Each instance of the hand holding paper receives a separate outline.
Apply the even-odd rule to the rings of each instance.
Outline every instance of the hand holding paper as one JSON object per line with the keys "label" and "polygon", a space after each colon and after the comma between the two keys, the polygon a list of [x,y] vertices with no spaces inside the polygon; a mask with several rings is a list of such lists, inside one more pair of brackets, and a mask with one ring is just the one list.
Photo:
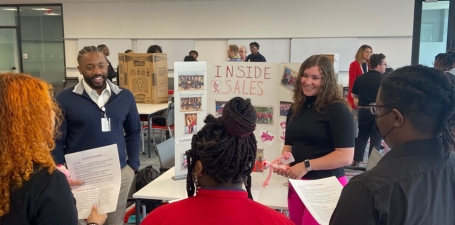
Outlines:
{"label": "hand holding paper", "polygon": [[100,214],[112,212],[116,210],[121,180],[121,173],[117,145],[116,144],[84,151],[65,155],[71,179],[84,181],[82,186],[74,186],[72,189],[73,194],[76,199],[76,206],[78,210],[78,219],[86,219],[91,213],[93,204],[97,203],[98,207],[98,211]]}
{"label": "hand holding paper", "polygon": [[289,180],[294,189],[306,207],[317,222],[323,225],[329,224],[331,217],[339,199],[343,187],[342,186],[336,177],[332,177],[315,180],[295,180],[291,179]]}

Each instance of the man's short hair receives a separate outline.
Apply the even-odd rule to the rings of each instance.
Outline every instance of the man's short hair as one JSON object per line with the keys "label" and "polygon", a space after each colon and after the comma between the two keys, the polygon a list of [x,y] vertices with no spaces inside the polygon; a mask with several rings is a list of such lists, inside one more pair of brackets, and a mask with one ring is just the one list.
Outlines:
{"label": "man's short hair", "polygon": [[236,45],[229,45],[229,49],[230,51],[235,53],[237,56],[239,52],[239,47]]}
{"label": "man's short hair", "polygon": [[252,42],[249,44],[251,48],[251,45],[254,45],[258,50],[260,46],[259,45],[257,42]]}
{"label": "man's short hair", "polygon": [[373,70],[374,69],[383,62],[381,61],[386,58],[384,54],[380,53],[378,54],[373,54],[371,55],[369,60],[370,62],[370,66]]}
{"label": "man's short hair", "polygon": [[189,52],[189,56],[191,53],[195,53],[198,57],[198,52],[196,50],[192,50]]}

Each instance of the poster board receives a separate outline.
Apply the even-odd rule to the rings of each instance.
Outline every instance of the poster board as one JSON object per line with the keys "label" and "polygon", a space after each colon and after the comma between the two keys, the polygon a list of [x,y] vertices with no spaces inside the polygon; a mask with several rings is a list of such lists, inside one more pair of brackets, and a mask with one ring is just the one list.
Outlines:
{"label": "poster board", "polygon": [[191,148],[191,141],[194,134],[204,126],[204,120],[207,114],[207,89],[206,85],[207,81],[207,62],[174,62],[174,69],[174,119],[175,123],[174,127],[175,147],[175,177],[186,177],[187,171],[187,162],[185,152]]}
{"label": "poster board", "polygon": [[[271,63],[218,62],[183,62],[174,64],[176,78],[174,82],[175,88],[175,149],[175,176],[185,175],[187,171],[184,152],[191,147],[192,136],[204,126],[203,121],[209,113],[217,117],[222,116],[222,109],[227,101],[237,96],[250,99],[258,114],[255,133],[258,149],[256,158],[258,162],[263,159],[272,160],[281,154],[282,147],[284,143],[284,134],[286,115],[292,101],[292,92],[300,64],[292,63],[281,64]],[[204,80],[204,85],[197,89],[185,82],[185,76],[201,76],[201,80]],[[188,97],[196,102],[201,101],[201,107],[189,105],[185,106]],[[262,172],[262,166],[255,166],[254,172]],[[191,120],[196,120],[193,125],[190,129]],[[191,117],[188,121],[187,117]]]}

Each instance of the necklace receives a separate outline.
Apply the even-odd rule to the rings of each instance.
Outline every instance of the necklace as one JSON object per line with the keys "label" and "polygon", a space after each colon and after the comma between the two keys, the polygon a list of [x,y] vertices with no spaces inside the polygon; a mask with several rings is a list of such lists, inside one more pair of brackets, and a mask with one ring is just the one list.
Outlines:
{"label": "necklace", "polygon": [[245,191],[244,189],[240,188],[223,187],[222,187],[201,187],[202,189],[211,190],[222,190],[237,191]]}
{"label": "necklace", "polygon": [[308,108],[310,108],[315,102],[312,103],[307,105]]}

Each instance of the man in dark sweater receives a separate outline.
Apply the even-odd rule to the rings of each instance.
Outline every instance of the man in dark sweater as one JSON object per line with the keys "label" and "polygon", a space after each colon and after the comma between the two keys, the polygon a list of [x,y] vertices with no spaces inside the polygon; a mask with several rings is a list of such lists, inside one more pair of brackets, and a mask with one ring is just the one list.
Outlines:
{"label": "man in dark sweater", "polygon": [[245,61],[250,62],[266,62],[266,61],[265,57],[261,54],[259,52],[259,47],[260,47],[258,43],[257,42],[253,42],[249,44],[251,53],[250,56],[249,54]]}
{"label": "man in dark sweater", "polygon": [[386,58],[384,54],[374,54],[370,56],[370,64],[371,70],[357,78],[354,83],[351,94],[354,99],[354,103],[359,107],[358,116],[359,132],[355,147],[354,160],[353,165],[357,166],[363,161],[365,149],[370,138],[369,153],[370,156],[372,150],[375,145],[379,149],[382,141],[380,132],[376,128],[376,118],[370,110],[371,104],[375,102],[381,82],[384,77],[384,73],[387,67]]}
{"label": "man in dark sweater", "polygon": [[[139,116],[133,94],[128,89],[122,89],[107,80],[107,69],[108,63],[105,56],[100,49],[94,46],[87,46],[78,53],[78,68],[84,79],[74,87],[60,92],[56,99],[63,112],[64,119],[60,127],[61,136],[56,140],[56,146],[52,153],[57,164],[65,163],[64,155],[72,153],[113,144],[117,144],[121,170],[121,186],[116,211],[108,214],[108,218],[105,224],[114,225],[122,224],[125,211],[128,192],[134,176],[134,171],[138,170],[140,163],[139,159],[140,145],[140,133],[141,129]],[[109,126],[102,126],[102,120],[108,120]]]}

